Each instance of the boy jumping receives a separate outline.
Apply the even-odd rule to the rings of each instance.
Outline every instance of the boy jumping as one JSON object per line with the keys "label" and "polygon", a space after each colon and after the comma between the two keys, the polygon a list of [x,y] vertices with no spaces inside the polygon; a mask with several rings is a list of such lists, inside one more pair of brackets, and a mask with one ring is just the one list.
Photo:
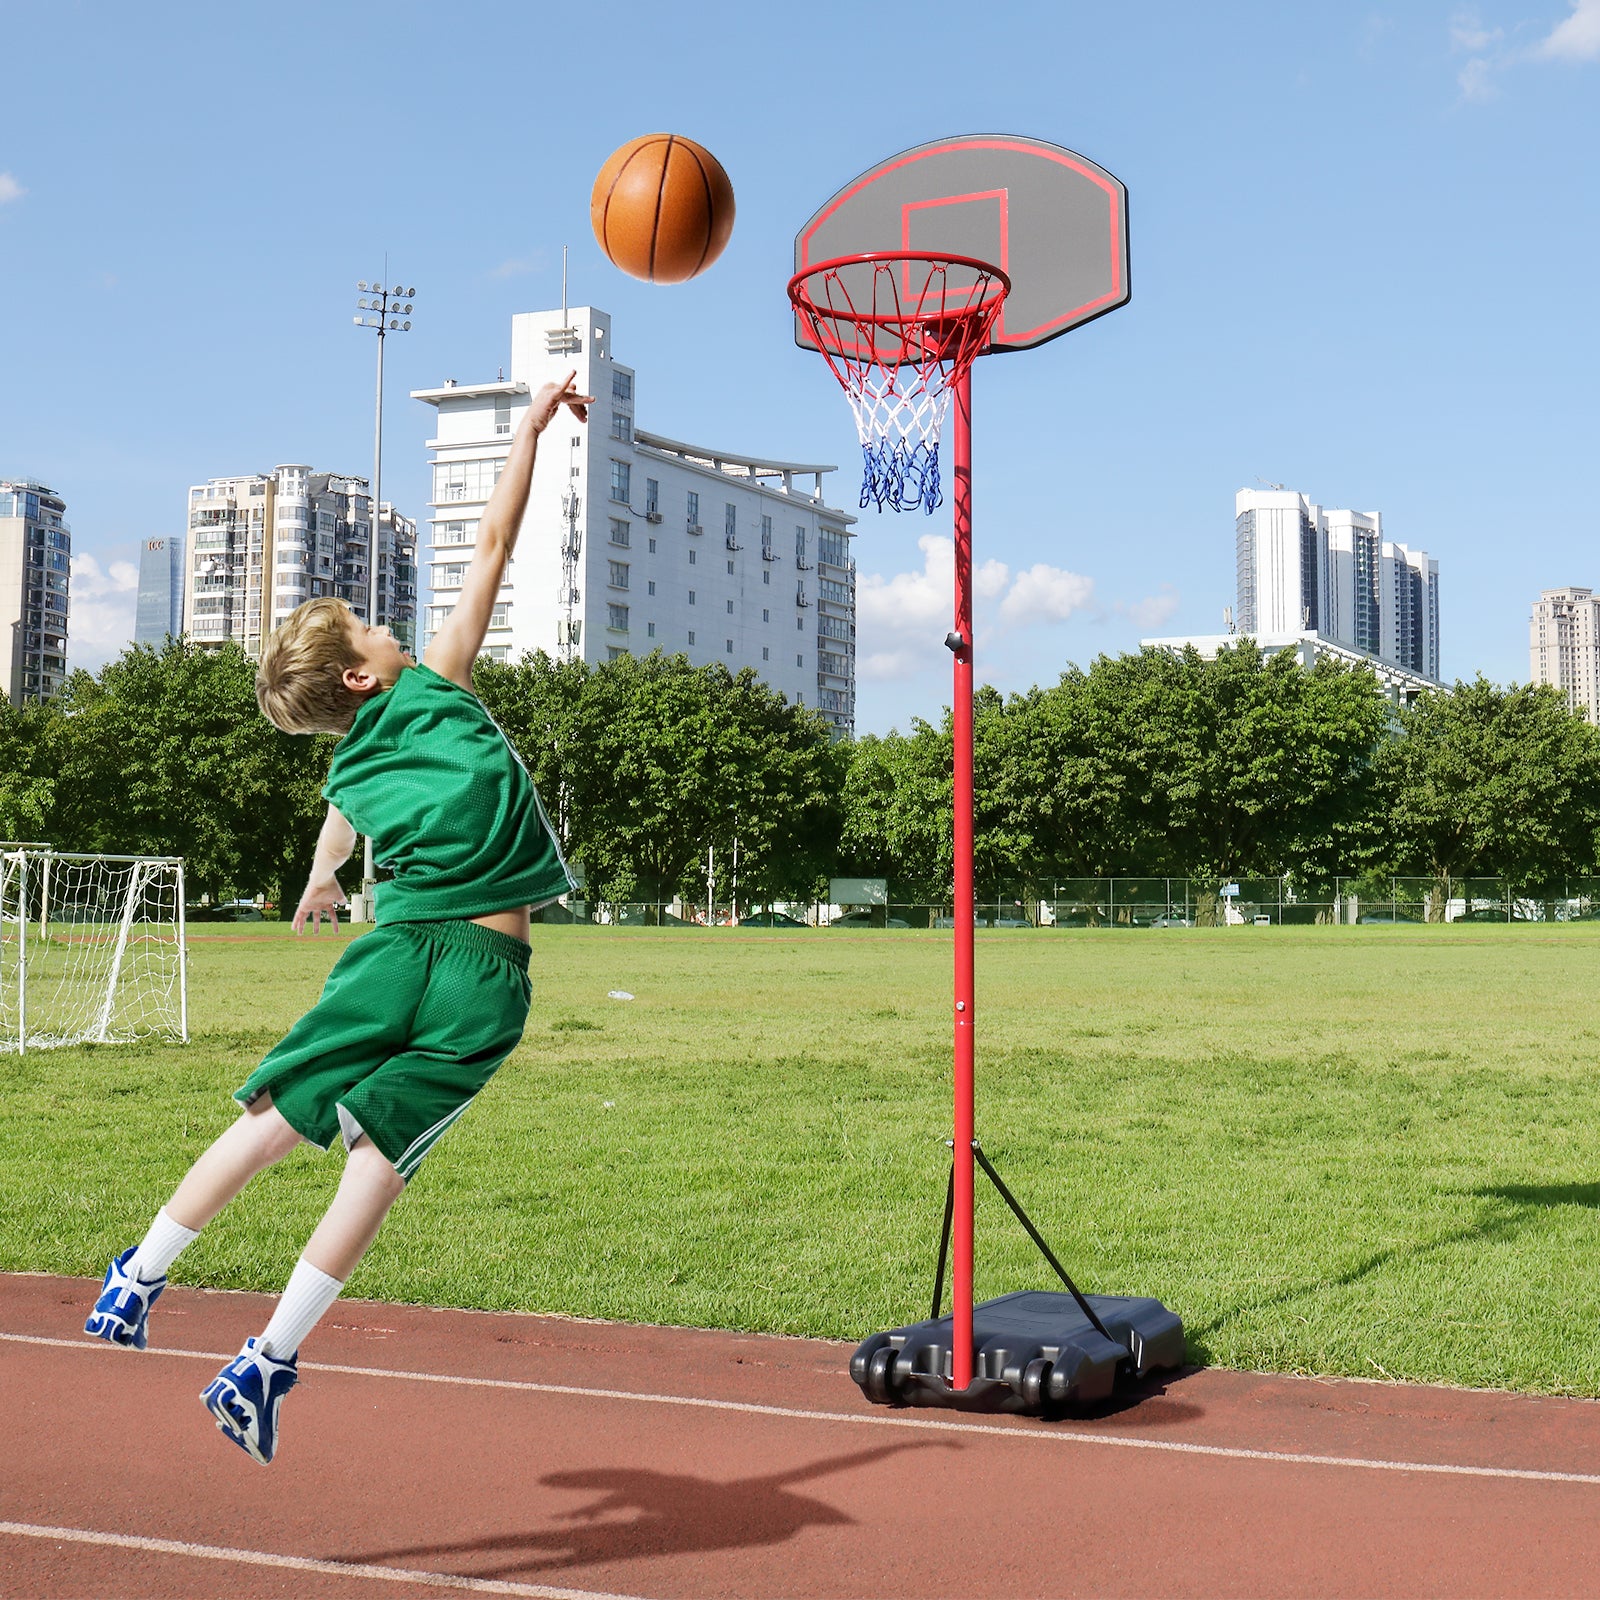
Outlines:
{"label": "boy jumping", "polygon": [[486,510],[459,599],[417,667],[383,627],[371,626],[331,596],[305,602],[264,643],[255,689],[263,712],[283,731],[341,733],[323,793],[329,804],[310,877],[293,918],[296,935],[346,902],[335,874],[364,832],[393,878],[378,885],[374,930],[346,947],[318,1000],[235,1094],[245,1111],[195,1163],[140,1243],[112,1261],[85,1331],[122,1347],[146,1348],[148,1314],[176,1257],[252,1178],[305,1140],[325,1150],[340,1136],[349,1152],[338,1192],[309,1241],[268,1324],[200,1396],[223,1433],[263,1465],[274,1458],[281,1401],[297,1380],[297,1348],[338,1295],[419,1163],[515,1048],[528,1016],[529,913],[574,886],[530,778],[471,688],[471,676],[525,512],[539,435],[564,405],[582,422],[592,398],[575,393],[573,373],[534,394]]}

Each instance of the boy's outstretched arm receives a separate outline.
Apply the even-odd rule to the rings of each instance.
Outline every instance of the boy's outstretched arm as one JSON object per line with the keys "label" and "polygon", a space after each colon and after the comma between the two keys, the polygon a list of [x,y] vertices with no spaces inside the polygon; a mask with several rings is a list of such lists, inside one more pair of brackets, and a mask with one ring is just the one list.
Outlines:
{"label": "boy's outstretched arm", "polygon": [[293,932],[300,935],[309,916],[313,934],[320,932],[320,916],[326,912],[337,929],[337,907],[347,904],[346,898],[337,880],[336,871],[351,856],[357,837],[355,830],[331,803],[319,836],[311,874],[293,918]]}
{"label": "boy's outstretched arm", "polygon": [[563,382],[546,384],[536,392],[513,441],[512,448],[480,522],[477,545],[456,604],[424,653],[424,663],[442,676],[470,689],[473,664],[482,646],[503,579],[505,565],[514,548],[525,512],[537,448],[537,438],[564,404],[579,421],[585,421],[591,397],[575,393],[575,370]]}

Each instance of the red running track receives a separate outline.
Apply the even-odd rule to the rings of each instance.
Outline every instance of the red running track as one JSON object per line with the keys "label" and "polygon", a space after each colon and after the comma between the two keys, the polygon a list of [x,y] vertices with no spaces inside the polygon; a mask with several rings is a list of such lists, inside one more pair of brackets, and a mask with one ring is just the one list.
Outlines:
{"label": "red running track", "polygon": [[849,1346],[810,1341],[341,1301],[308,1343],[276,1463],[264,1470],[220,1437],[196,1398],[202,1386],[268,1314],[268,1297],[169,1289],[154,1313],[149,1353],[119,1352],[79,1334],[96,1282],[0,1275],[0,1594],[10,1597],[283,1596],[398,1600],[447,1592],[533,1596],[944,1597],[1127,1596],[1600,1596],[1600,1404],[1365,1382],[1288,1379],[1203,1369],[1153,1387],[1137,1404],[1091,1421],[1049,1422],[867,1407],[844,1375]]}

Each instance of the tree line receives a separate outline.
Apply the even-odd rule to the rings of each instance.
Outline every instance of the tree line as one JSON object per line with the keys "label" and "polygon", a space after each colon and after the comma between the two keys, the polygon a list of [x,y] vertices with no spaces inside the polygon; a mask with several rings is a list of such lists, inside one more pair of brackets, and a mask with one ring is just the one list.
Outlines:
{"label": "tree line", "polygon": [[[1104,658],[1018,695],[981,688],[975,705],[976,869],[980,883],[1040,883],[1054,876],[1292,877],[1309,891],[1336,876],[1383,870],[1435,879],[1432,913],[1441,917],[1449,879],[1496,875],[1536,898],[1566,877],[1595,871],[1600,830],[1600,734],[1552,688],[1471,681],[1394,708],[1369,669],[1324,659],[1311,668],[1242,639],[1210,660],[1156,650]],[[477,664],[475,687],[534,777],[570,858],[583,863],[592,899],[657,901],[703,895],[707,849],[738,863],[742,903],[823,898],[830,875],[888,877],[904,898],[948,899],[951,879],[951,719],[840,743],[814,710],[789,704],[755,675],[656,654],[593,665],[536,655]],[[159,650],[135,646],[94,675],[78,670],[51,702],[19,709],[0,704],[0,838],[49,841],[59,849],[183,855],[193,894],[292,897],[311,862],[332,738],[282,735],[257,712],[251,663],[233,645],[212,651],[180,639]]]}

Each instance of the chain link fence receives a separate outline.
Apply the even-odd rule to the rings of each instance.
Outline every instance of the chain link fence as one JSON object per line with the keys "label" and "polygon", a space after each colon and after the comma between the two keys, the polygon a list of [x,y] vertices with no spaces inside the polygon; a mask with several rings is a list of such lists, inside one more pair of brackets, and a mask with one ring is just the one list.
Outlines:
{"label": "chain link fence", "polygon": [[[1426,878],[1369,874],[1310,883],[1294,878],[1243,878],[1227,883],[1180,878],[1136,877],[1076,878],[1045,876],[978,888],[974,924],[983,929],[1125,929],[1221,926],[1315,926],[1396,924],[1570,922],[1600,919],[1600,878],[1576,878],[1536,887],[1490,878]],[[538,921],[608,926],[792,928],[827,926],[891,929],[951,929],[955,919],[950,901],[923,886],[888,881],[885,902],[861,906],[789,901],[755,907],[730,901],[613,902],[572,899],[535,914]]]}

